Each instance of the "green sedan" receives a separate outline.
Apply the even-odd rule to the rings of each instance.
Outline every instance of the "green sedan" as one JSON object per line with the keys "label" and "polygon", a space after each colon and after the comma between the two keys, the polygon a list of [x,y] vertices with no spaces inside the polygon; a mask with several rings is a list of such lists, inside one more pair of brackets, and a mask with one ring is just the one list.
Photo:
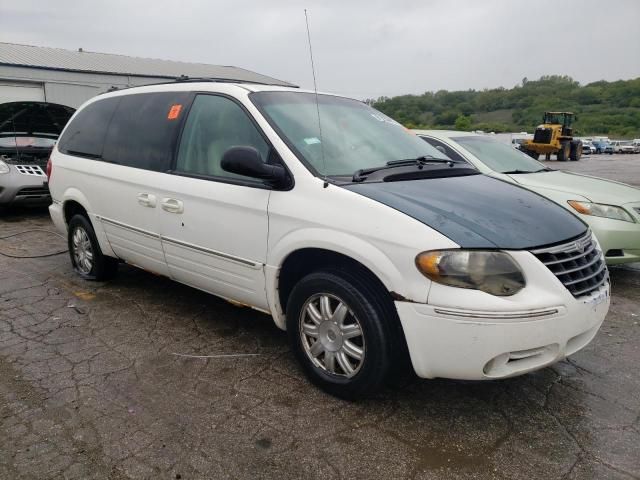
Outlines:
{"label": "green sedan", "polygon": [[640,261],[640,189],[622,183],[570,172],[560,171],[548,168],[520,151],[489,136],[465,132],[430,130],[415,130],[414,132],[454,161],[465,161],[473,165],[484,174],[527,188],[554,201],[578,216],[589,225],[599,241],[609,265]]}

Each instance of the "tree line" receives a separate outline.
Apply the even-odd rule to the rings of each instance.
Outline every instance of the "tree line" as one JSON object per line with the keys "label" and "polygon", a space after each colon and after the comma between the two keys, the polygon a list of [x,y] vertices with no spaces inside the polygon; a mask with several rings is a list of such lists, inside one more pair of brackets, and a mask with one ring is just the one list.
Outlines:
{"label": "tree line", "polygon": [[523,79],[522,83],[510,89],[501,87],[481,90],[425,92],[421,95],[406,95],[365,100],[370,104],[409,128],[473,130],[500,132],[532,132],[541,121],[544,111],[573,111],[577,116],[574,126],[576,135],[606,135],[612,138],[640,138],[640,78],[610,82],[600,81],[582,85],[568,76],[548,75],[536,80]]}

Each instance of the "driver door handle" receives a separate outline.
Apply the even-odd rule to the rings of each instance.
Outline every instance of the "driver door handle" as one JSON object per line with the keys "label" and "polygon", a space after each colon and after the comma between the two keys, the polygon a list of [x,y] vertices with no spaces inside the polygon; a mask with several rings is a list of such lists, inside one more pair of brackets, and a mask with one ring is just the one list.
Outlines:
{"label": "driver door handle", "polygon": [[161,205],[162,209],[170,213],[183,213],[184,211],[183,201],[171,198],[162,198]]}

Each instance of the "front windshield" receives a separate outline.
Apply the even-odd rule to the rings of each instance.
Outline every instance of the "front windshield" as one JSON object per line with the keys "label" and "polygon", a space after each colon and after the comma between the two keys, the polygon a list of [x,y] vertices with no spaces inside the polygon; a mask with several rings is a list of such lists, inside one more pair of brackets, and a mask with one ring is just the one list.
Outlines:
{"label": "front windshield", "polygon": [[[358,170],[385,166],[388,161],[410,159],[424,156],[448,159],[445,155],[387,116],[361,102],[345,98],[328,95],[318,95],[316,104],[316,95],[312,93],[296,92],[260,92],[251,94],[250,98],[274,128],[306,165],[322,176],[351,176]],[[321,133],[318,122],[319,109]]]}
{"label": "front windshield", "polygon": [[525,154],[507,144],[498,141],[489,137],[477,135],[453,137],[452,139],[461,145],[475,156],[488,167],[492,170],[500,173],[517,172],[522,172],[529,173],[543,171],[545,168],[542,164]]}

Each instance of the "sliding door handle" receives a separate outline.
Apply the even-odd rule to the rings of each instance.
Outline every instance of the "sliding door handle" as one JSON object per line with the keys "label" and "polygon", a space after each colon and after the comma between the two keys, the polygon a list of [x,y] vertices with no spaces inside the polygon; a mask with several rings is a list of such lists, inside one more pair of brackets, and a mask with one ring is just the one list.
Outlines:
{"label": "sliding door handle", "polygon": [[184,209],[183,202],[179,200],[171,198],[163,198],[161,204],[162,209],[170,213],[183,213]]}

